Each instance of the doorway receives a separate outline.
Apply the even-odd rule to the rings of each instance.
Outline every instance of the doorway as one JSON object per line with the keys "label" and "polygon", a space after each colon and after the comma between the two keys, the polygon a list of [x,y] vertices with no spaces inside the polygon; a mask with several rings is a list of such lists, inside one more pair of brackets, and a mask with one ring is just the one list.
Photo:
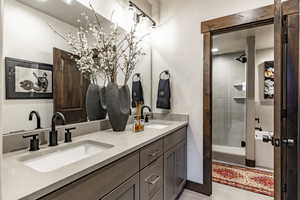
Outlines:
{"label": "doorway", "polygon": [[299,2],[293,0],[281,2],[280,0],[275,0],[275,4],[268,6],[228,16],[207,21],[201,24],[204,41],[204,69],[203,110],[204,160],[203,183],[198,185],[193,183],[189,185],[197,191],[208,195],[212,195],[212,164],[213,156],[212,141],[213,119],[212,121],[213,104],[212,100],[213,96],[213,79],[212,57],[213,41],[213,36],[224,33],[253,28],[274,23],[274,71],[275,76],[274,81],[274,137],[265,140],[274,145],[274,196],[275,200],[288,199],[298,199],[296,192],[299,186],[297,178],[299,176],[297,164],[298,160],[298,117],[298,101],[299,77]]}
{"label": "doorway", "polygon": [[[268,141],[273,137],[274,115],[274,24],[214,35],[212,38],[213,43],[212,54],[212,153],[213,159],[212,170],[213,182],[247,191],[245,194],[249,194],[258,199],[273,199],[274,195],[274,153],[273,146]],[[213,192],[216,187],[223,187],[213,184]]]}

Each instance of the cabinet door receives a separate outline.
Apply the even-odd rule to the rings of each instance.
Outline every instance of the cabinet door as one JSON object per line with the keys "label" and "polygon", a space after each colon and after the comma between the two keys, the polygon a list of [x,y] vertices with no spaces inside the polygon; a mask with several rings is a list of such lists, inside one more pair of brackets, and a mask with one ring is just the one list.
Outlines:
{"label": "cabinet door", "polygon": [[100,200],[139,200],[139,174],[136,175],[115,189],[110,193]]}
{"label": "cabinet door", "polygon": [[187,176],[187,159],[186,141],[183,141],[176,146],[176,153],[175,151],[176,157],[176,164],[175,168],[176,172],[176,194],[178,195],[182,190],[185,185]]}
{"label": "cabinet door", "polygon": [[169,150],[169,151],[164,154],[164,199],[167,200],[174,200],[176,197],[176,178],[175,180],[176,174],[176,168],[175,170],[176,162],[176,147]]}
{"label": "cabinet door", "polygon": [[162,191],[163,187],[163,158],[162,156],[159,158],[144,169],[140,172],[140,200],[149,200],[158,199],[162,200],[163,196],[161,195],[160,199],[157,195],[158,194],[163,194],[159,192]]}

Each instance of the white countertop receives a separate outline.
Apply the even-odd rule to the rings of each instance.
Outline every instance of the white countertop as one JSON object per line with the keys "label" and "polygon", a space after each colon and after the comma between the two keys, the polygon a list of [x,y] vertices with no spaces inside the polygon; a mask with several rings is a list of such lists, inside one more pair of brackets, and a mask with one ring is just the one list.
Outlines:
{"label": "white countertop", "polygon": [[[50,172],[44,173],[39,172],[27,167],[19,161],[19,158],[33,153],[27,150],[6,154],[4,154],[3,162],[2,185],[2,200],[31,200],[39,198],[56,190],[82,177],[127,155],[139,149],[144,146],[149,144],[187,125],[188,121],[161,121],[156,120],[152,123],[167,124],[168,127],[160,130],[152,129],[146,127],[144,132],[134,133],[130,130],[132,126],[128,126],[125,132],[113,132],[111,129],[73,138],[73,143],[74,143],[86,140],[90,140],[114,145],[114,147],[106,150],[96,155]],[[42,146],[40,152],[48,149],[51,147]],[[57,147],[62,146],[67,144],[61,144]]]}

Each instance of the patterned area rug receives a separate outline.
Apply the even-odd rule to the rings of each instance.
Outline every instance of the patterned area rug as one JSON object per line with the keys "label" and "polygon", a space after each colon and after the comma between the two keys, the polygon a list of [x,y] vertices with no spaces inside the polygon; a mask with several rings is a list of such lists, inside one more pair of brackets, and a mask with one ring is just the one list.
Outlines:
{"label": "patterned area rug", "polygon": [[219,183],[242,189],[253,192],[273,197],[274,195],[274,184],[273,173],[261,170],[235,166],[233,165],[216,162],[213,162],[213,181]]}

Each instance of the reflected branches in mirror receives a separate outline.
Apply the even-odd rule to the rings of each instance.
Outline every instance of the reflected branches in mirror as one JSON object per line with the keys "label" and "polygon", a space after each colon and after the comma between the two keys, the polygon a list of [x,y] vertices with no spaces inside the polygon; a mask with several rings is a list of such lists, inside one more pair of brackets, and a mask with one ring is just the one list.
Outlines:
{"label": "reflected branches in mirror", "polygon": [[98,15],[91,4],[90,6],[94,13],[94,20],[90,19],[86,13],[82,13],[78,19],[79,27],[77,32],[72,32],[64,35],[55,30],[55,27],[49,24],[52,30],[53,30],[66,41],[72,50],[73,57],[76,63],[78,70],[93,83],[97,84],[97,77],[101,77],[104,81],[118,84],[118,74],[120,70],[125,74],[124,81],[121,85],[126,85],[136,67],[140,57],[145,55],[141,46],[141,43],[146,35],[140,38],[136,36],[138,24],[136,22],[129,32],[125,33],[117,24],[113,25],[109,33],[105,32],[100,19],[96,16]]}

